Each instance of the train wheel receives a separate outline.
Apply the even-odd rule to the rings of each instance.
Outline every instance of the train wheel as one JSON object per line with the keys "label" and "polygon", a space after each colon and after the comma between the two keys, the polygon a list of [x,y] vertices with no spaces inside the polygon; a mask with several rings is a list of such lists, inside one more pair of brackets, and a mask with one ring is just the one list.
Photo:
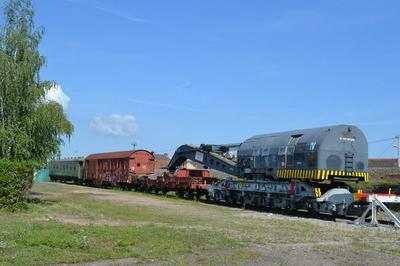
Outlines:
{"label": "train wheel", "polygon": [[229,195],[225,200],[228,206],[233,207],[235,206],[236,201],[233,195]]}
{"label": "train wheel", "polygon": [[177,197],[184,198],[184,190],[182,189],[178,189],[176,192],[176,194],[179,196]]}
{"label": "train wheel", "polygon": [[215,191],[214,200],[216,203],[216,204],[220,205],[221,203],[222,195],[220,191]]}
{"label": "train wheel", "polygon": [[195,199],[194,198],[194,194],[192,190],[190,188],[187,192],[188,198],[191,200]]}
{"label": "train wheel", "polygon": [[208,193],[204,196],[206,197],[206,201],[209,202],[210,202],[210,197]]}

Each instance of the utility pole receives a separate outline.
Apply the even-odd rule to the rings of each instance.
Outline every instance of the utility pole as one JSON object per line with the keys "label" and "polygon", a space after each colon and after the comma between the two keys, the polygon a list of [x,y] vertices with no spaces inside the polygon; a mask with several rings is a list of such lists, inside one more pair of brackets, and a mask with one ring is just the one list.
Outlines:
{"label": "utility pole", "polygon": [[133,146],[133,150],[136,150],[137,142],[135,141],[130,144]]}
{"label": "utility pole", "polygon": [[397,167],[400,168],[400,135],[399,135],[395,137],[397,144],[395,146],[397,149]]}

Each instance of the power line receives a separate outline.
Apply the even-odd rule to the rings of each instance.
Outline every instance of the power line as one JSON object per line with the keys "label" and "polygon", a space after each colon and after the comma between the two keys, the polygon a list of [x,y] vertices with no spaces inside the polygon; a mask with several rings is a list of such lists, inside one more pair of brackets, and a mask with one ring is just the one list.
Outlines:
{"label": "power line", "polygon": [[368,142],[370,144],[382,142],[395,139],[395,137],[391,137],[393,138],[389,138],[377,140]]}
{"label": "power line", "polygon": [[378,157],[380,157],[384,154],[391,148],[392,148],[392,145],[394,144],[391,143]]}
{"label": "power line", "polygon": [[154,152],[159,154],[168,153],[176,150],[178,148],[171,148],[167,150],[166,149],[164,150],[155,150]]}

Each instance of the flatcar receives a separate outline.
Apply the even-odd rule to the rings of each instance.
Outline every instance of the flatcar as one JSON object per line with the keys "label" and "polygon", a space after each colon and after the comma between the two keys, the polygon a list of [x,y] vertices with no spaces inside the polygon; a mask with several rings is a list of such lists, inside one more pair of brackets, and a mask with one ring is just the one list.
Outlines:
{"label": "flatcar", "polygon": [[189,169],[183,168],[175,171],[175,173],[165,173],[161,176],[158,176],[155,185],[152,190],[157,193],[161,190],[164,195],[171,191],[175,191],[176,195],[182,198],[186,197],[190,199],[196,198],[198,200],[200,197],[205,196],[208,198],[208,192],[207,187],[213,183],[218,181],[218,179],[210,176],[210,171],[206,169]]}

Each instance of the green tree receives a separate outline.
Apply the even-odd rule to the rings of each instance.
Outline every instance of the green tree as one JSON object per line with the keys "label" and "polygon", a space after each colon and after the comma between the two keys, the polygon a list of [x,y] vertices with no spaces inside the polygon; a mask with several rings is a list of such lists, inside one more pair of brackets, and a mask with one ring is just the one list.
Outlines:
{"label": "green tree", "polygon": [[51,157],[59,153],[59,147],[63,142],[63,138],[69,138],[73,132],[73,126],[68,119],[61,105],[45,100],[45,94],[54,84],[53,82],[40,80],[40,71],[46,62],[46,58],[39,53],[38,47],[44,32],[43,27],[36,27],[34,21],[34,10],[30,0],[7,0],[4,5],[4,21],[0,30],[0,158],[15,160],[34,160],[40,162],[44,162]]}

